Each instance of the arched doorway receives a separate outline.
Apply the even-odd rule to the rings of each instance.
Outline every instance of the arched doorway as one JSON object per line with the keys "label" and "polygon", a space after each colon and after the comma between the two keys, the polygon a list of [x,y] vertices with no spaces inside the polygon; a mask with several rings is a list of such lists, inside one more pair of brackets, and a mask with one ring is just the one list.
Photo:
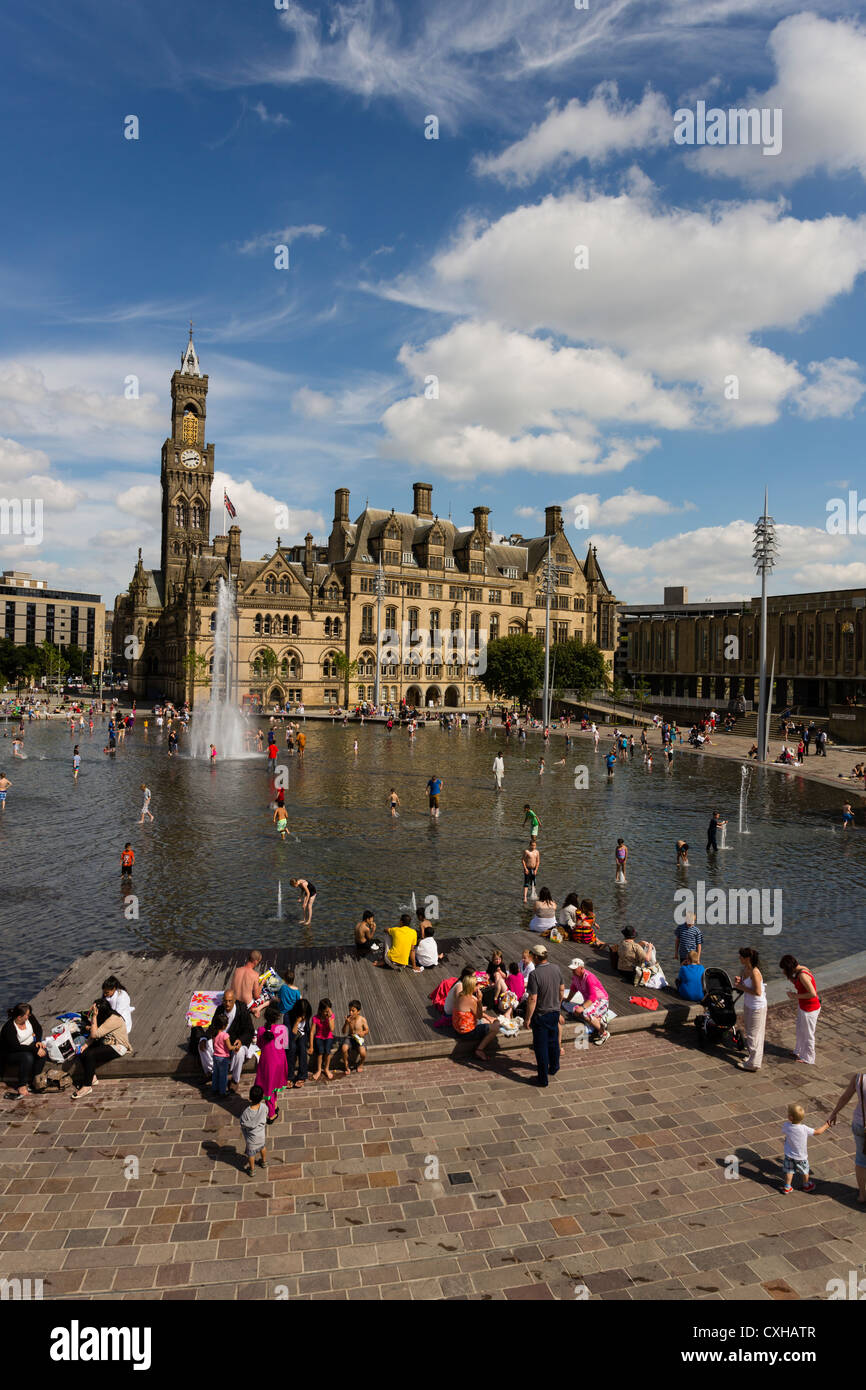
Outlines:
{"label": "arched doorway", "polygon": [[425,699],[425,703],[428,707],[431,703],[434,707],[438,706],[441,700],[441,693],[438,686],[431,686],[427,688]]}
{"label": "arched doorway", "polygon": [[457,687],[452,685],[446,689],[444,702],[447,708],[455,708],[460,704],[460,693]]}
{"label": "arched doorway", "polygon": [[275,704],[282,708],[285,703],[285,693],[279,685],[275,685],[271,690],[267,702],[270,705]]}
{"label": "arched doorway", "polygon": [[420,689],[417,685],[413,685],[407,691],[405,697],[407,704],[414,707],[420,707],[422,703],[422,693]]}

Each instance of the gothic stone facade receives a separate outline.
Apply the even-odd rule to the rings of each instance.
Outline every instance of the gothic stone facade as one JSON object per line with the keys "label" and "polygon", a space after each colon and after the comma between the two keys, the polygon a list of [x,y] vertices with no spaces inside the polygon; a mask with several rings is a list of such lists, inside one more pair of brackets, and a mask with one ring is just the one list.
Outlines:
{"label": "gothic stone facade", "polygon": [[[439,633],[461,635],[469,652],[478,639],[528,632],[543,638],[546,617],[542,575],[549,548],[558,573],[551,614],[553,641],[571,638],[597,642],[611,664],[617,641],[617,602],[606,584],[593,547],[579,561],[564,530],[559,506],[546,507],[544,536],[497,540],[489,528],[489,507],[473,508],[473,525],[462,528],[434,514],[430,484],[414,483],[412,512],[369,508],[351,522],[349,489],[336,489],[333,526],[327,544],[282,545],[264,559],[243,560],[239,526],[209,539],[214,446],[205,442],[207,384],[191,339],[171,380],[171,433],[161,448],[162,536],[160,569],[146,570],[140,555],[127,593],[115,599],[115,658],[127,668],[130,689],[140,700],[164,696],[177,703],[207,701],[212,679],[223,681],[224,672],[214,672],[214,631],[220,578],[232,584],[238,608],[232,625],[230,690],[237,703],[297,704],[313,709],[374,698],[377,629],[377,574],[383,576],[381,630],[430,634],[427,659],[419,665],[402,657],[381,668],[381,699],[420,705],[475,708],[489,700],[477,674],[446,647],[443,662],[430,655]],[[347,655],[351,674],[338,674],[337,653]]]}

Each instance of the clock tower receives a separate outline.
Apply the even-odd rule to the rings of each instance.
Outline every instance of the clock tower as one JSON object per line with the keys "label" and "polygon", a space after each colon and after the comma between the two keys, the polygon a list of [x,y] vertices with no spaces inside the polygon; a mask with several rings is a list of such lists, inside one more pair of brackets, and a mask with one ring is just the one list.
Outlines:
{"label": "clock tower", "polygon": [[199,555],[210,544],[210,519],[211,489],[214,473],[214,444],[205,444],[207,377],[201,373],[190,324],[189,342],[181,357],[181,366],[173,374],[171,380],[171,436],[163,443],[161,459],[162,523],[161,563],[165,584],[165,600],[170,601],[171,586],[183,578],[188,554]]}

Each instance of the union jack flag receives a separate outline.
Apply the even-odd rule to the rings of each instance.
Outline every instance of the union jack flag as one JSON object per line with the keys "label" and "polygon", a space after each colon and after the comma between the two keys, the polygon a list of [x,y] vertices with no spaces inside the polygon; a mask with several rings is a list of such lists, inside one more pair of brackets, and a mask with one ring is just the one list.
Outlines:
{"label": "union jack flag", "polygon": [[236,511],[224,488],[224,506],[228,514],[232,519],[236,519]]}

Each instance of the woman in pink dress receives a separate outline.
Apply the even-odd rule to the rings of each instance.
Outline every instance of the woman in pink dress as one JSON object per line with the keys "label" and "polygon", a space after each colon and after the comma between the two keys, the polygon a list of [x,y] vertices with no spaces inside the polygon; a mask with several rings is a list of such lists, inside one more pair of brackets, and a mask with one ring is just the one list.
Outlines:
{"label": "woman in pink dress", "polygon": [[255,1084],[261,1086],[267,1100],[268,1124],[273,1123],[280,1113],[276,1100],[278,1090],[288,1085],[287,1049],[288,1045],[288,1031],[280,1021],[281,1013],[277,1007],[270,1005],[265,1009],[263,1026],[257,1030],[256,1040],[261,1052],[255,1076]]}

